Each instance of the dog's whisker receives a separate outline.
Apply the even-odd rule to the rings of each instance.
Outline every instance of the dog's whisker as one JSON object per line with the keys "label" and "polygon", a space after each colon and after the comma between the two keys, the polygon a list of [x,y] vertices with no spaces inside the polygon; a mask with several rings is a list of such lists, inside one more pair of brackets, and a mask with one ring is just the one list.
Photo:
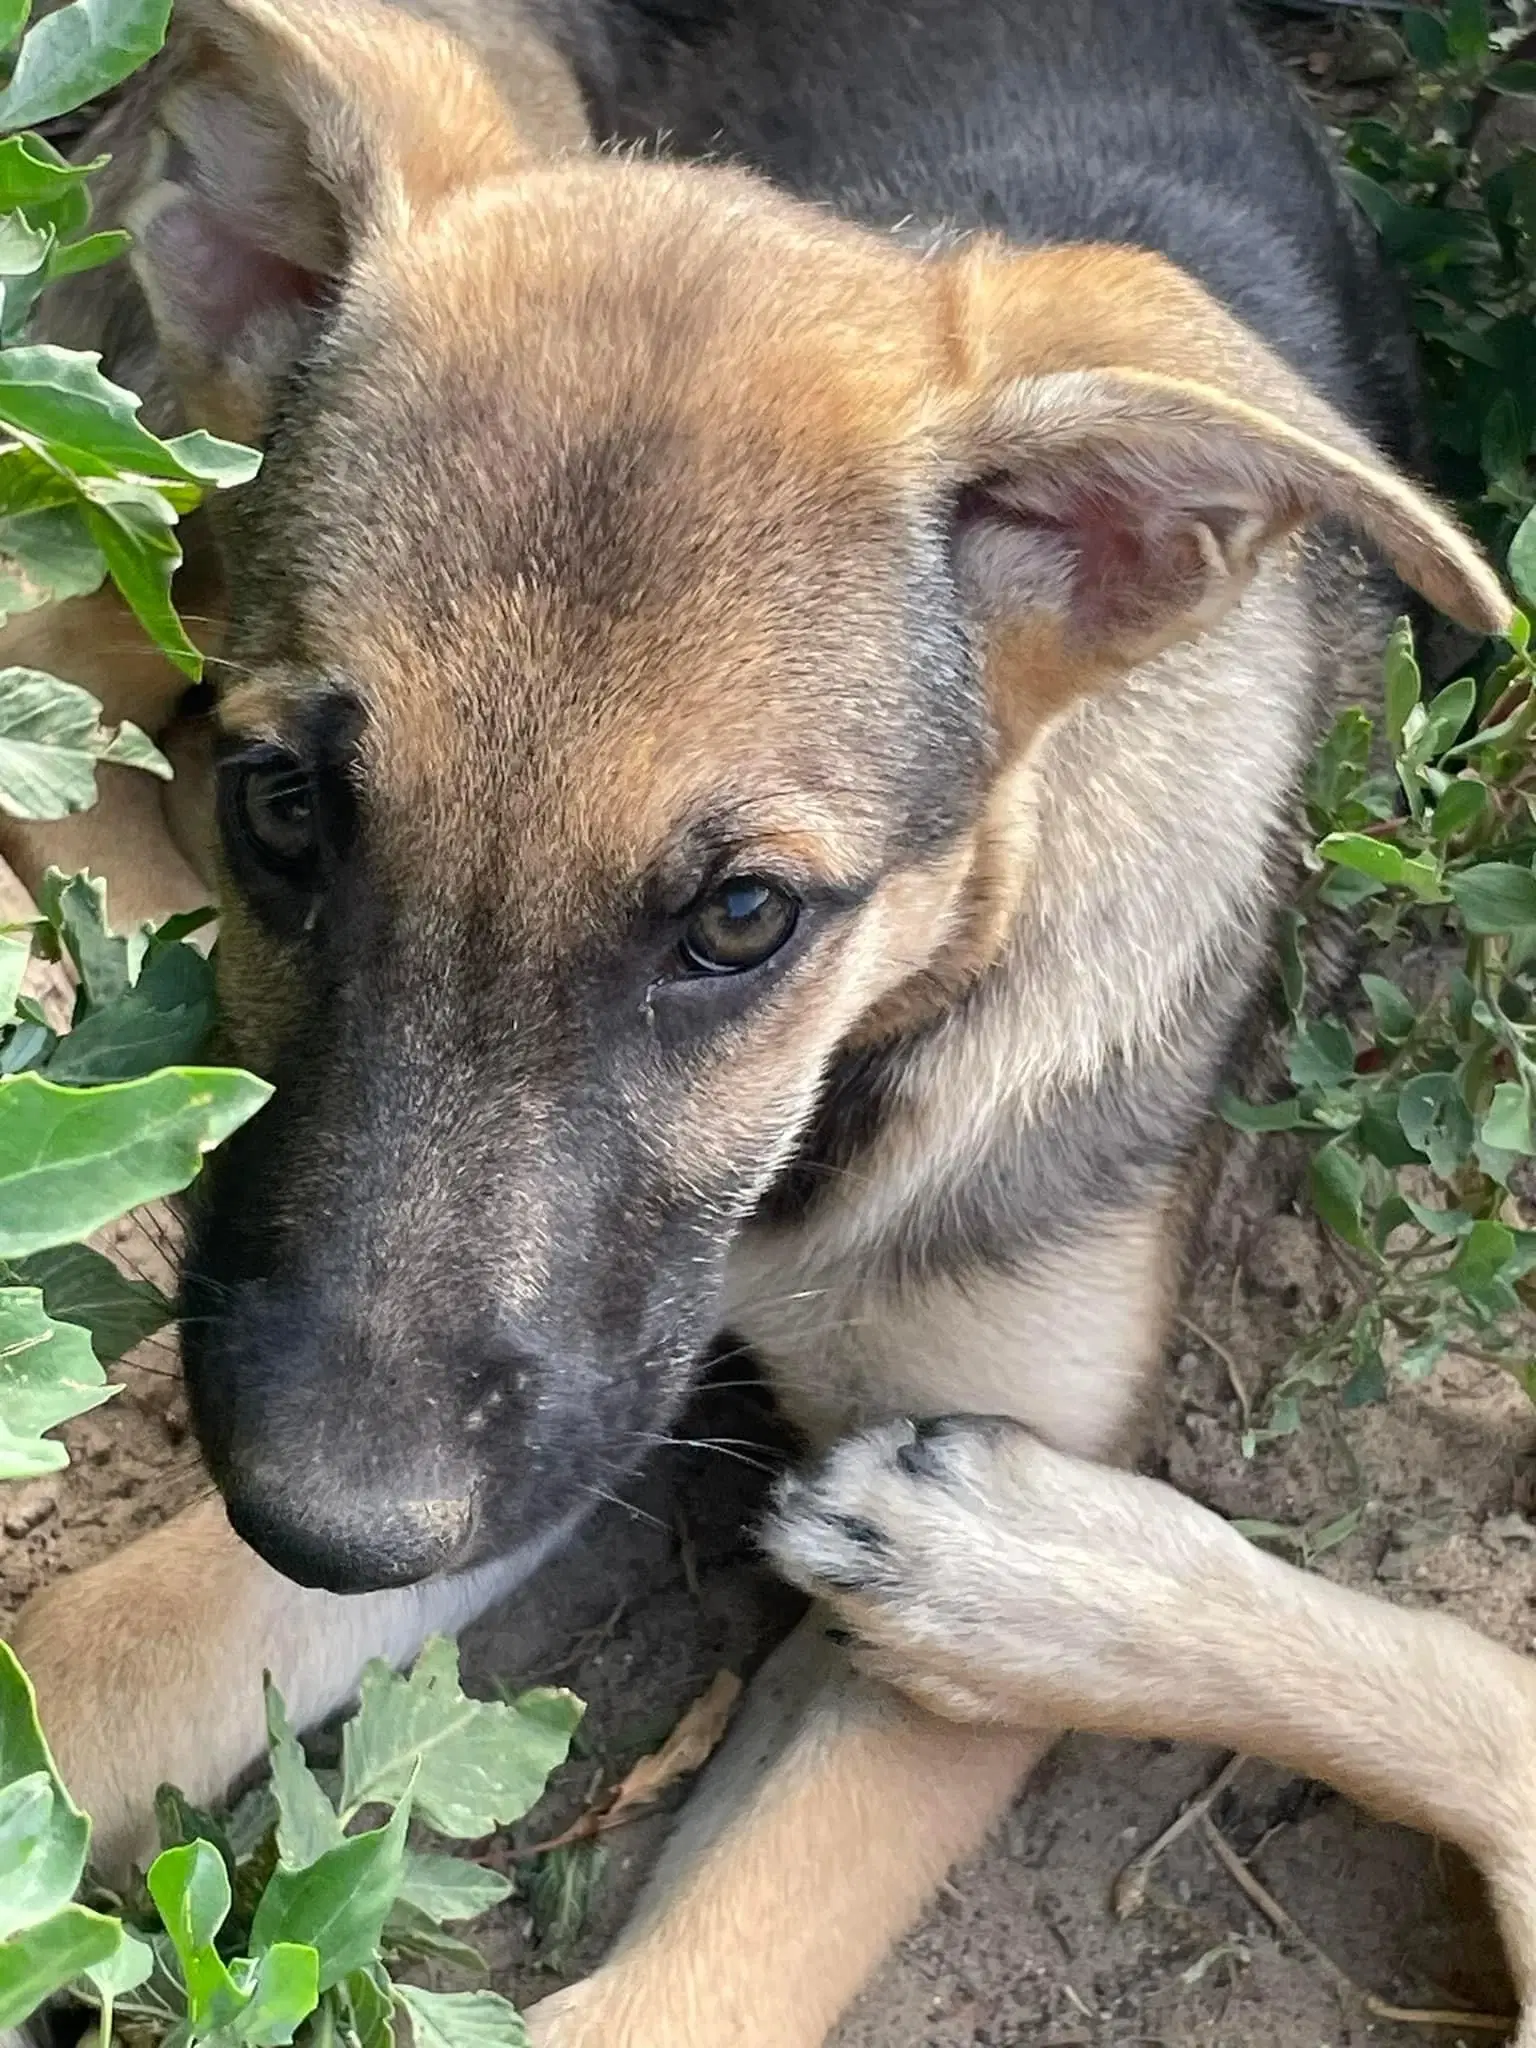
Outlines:
{"label": "dog's whisker", "polygon": [[668,1525],[653,1513],[597,1485],[587,1483],[582,1490],[596,1500],[614,1507],[635,1519],[643,1521],[664,1532],[668,1530]]}

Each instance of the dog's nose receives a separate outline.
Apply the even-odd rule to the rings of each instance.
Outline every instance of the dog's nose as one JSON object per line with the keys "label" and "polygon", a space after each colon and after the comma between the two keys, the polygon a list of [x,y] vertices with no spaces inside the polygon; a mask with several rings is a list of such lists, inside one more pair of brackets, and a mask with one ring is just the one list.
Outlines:
{"label": "dog's nose", "polygon": [[302,1586],[346,1594],[406,1586],[447,1572],[466,1559],[473,1542],[476,1516],[471,1498],[428,1498],[380,1503],[361,1496],[320,1504],[311,1499],[297,1500],[236,1482],[225,1490],[226,1513],[237,1534],[283,1576]]}

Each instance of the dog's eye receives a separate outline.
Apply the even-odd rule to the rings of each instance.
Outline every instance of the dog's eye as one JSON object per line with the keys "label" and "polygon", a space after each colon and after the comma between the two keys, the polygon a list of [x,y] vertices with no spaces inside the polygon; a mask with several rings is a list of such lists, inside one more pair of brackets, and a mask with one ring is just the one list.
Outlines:
{"label": "dog's eye", "polygon": [[787,942],[797,923],[801,905],[794,896],[772,884],[753,877],[737,877],[723,883],[699,904],[690,917],[682,939],[682,954],[687,965],[695,971],[712,974],[733,974],[761,965]]}
{"label": "dog's eye", "polygon": [[286,757],[244,766],[239,772],[235,811],[242,831],[260,855],[277,867],[290,868],[304,864],[315,852],[317,827],[314,792],[310,776],[296,760]]}

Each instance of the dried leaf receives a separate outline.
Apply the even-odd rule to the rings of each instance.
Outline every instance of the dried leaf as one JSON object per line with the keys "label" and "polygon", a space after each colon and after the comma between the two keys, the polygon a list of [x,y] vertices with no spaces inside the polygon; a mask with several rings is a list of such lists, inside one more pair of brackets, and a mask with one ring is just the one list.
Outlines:
{"label": "dried leaf", "polygon": [[521,1857],[540,1856],[595,1837],[635,1819],[675,1783],[699,1770],[722,1741],[742,1689],[742,1682],[733,1672],[722,1671],[684,1713],[660,1749],[641,1758],[612,1792],[582,1815],[572,1826],[557,1837],[518,1853]]}

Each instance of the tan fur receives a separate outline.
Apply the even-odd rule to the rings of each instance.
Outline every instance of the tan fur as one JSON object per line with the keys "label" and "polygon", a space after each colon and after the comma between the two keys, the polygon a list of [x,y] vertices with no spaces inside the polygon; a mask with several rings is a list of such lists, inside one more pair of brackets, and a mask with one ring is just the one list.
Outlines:
{"label": "tan fur", "polygon": [[[0,814],[0,854],[34,891],[49,864],[71,871],[84,868],[111,877],[110,913],[121,926],[204,904],[209,891],[186,847],[196,842],[195,793],[181,814],[188,841],[168,829],[165,785],[138,771],[103,766],[98,772],[99,799],[94,807],[67,820],[35,825]],[[90,690],[102,704],[104,722],[112,726],[126,718],[158,738],[167,735],[187,680],[153,649],[114,591],[106,590],[12,618],[0,630],[0,664],[40,668]],[[217,628],[198,602],[208,596],[205,585],[181,596],[189,627],[205,648],[216,642]]]}
{"label": "tan fur", "polygon": [[[789,1409],[823,1447],[862,1429],[784,1503],[775,1540],[784,1567],[834,1600],[864,1639],[862,1674],[815,1620],[773,1661],[611,1961],[533,2015],[540,2048],[815,2048],[865,1975],[1064,1722],[1215,1740],[1289,1760],[1464,1843],[1491,1874],[1522,1989],[1536,1981],[1536,1790],[1524,1768],[1536,1707],[1527,1665],[1433,1616],[1380,1609],[1274,1564],[1167,1489],[1117,1473],[1162,1348],[1190,1190],[1169,1179],[989,1278],[890,1269],[908,1216],[955,1206],[987,1144],[1006,1127],[1026,1160],[1072,1142],[1071,1104],[1156,1059],[1218,961],[1211,936],[1251,927],[1275,838],[1250,789],[1284,789],[1304,752],[1312,523],[1347,518],[1439,604],[1483,628],[1508,618],[1499,585],[1459,532],[1202,292],[1161,259],[1108,248],[1016,255],[987,240],[927,259],[790,204],[750,178],[583,157],[560,79],[534,64],[532,115],[517,125],[525,31],[487,32],[477,0],[412,8],[479,41],[489,72],[449,37],[353,0],[318,13],[280,0],[184,0],[189,55],[164,108],[183,141],[209,135],[210,87],[238,92],[265,137],[277,254],[343,271],[342,329],[374,371],[348,430],[369,449],[406,420],[411,498],[350,509],[327,532],[327,573],[299,593],[305,668],[256,658],[222,695],[226,731],[280,740],[328,662],[347,671],[368,711],[361,772],[394,884],[478,866],[516,888],[524,952],[552,974],[601,914],[603,887],[673,863],[690,814],[725,797],[739,808],[741,851],[803,868],[808,885],[878,878],[838,942],[698,1061],[683,1120],[653,1139],[682,1176],[773,1134],[782,1160],[836,1053],[930,1020],[876,1144],[803,1223],[747,1229],[732,1250],[723,1315],[761,1351]],[[494,1595],[499,1574],[342,1602],[286,1587],[203,1506],[32,1605],[17,1631],[62,1762],[118,1859],[134,1848],[158,1778],[209,1797],[260,1748],[259,1669],[272,1668],[302,1723],[344,1698],[366,1650],[399,1658]],[[974,817],[939,854],[888,855],[885,817],[831,800],[855,744],[825,712],[884,689],[904,646],[891,566],[915,513],[992,474],[1045,523],[1083,481],[1151,485],[1171,506],[1159,584],[1130,615],[1080,616],[1047,586],[1010,611],[1019,562],[985,535],[969,570],[985,600],[989,751]],[[433,532],[499,530],[508,494],[494,444],[509,389],[543,428],[542,461],[648,406],[669,423],[673,518],[620,606],[497,576],[465,591],[425,551]],[[225,996],[245,1056],[266,1064],[302,995],[302,969],[238,907],[225,921]],[[166,338],[197,417],[256,421],[291,337],[273,329],[232,361]],[[936,1471],[906,1471],[903,1415],[959,1408],[1012,1417],[929,1445]],[[535,1302],[552,1246],[534,1206],[506,1250],[505,1299]],[[704,308],[708,346],[666,351],[646,339]],[[880,1534],[875,1562],[837,1549],[845,1511]],[[180,202],[149,165],[144,220]],[[287,144],[309,150],[318,180],[294,191]],[[335,450],[317,451],[312,487],[332,490]]]}

